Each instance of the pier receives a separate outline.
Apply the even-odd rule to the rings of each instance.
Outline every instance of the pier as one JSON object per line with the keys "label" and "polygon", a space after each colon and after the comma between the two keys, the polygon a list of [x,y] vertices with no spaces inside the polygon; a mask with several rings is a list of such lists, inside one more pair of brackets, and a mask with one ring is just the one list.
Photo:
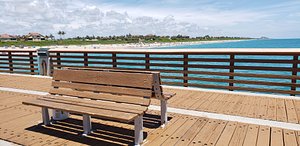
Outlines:
{"label": "pier", "polygon": [[51,83],[51,75],[53,70],[65,67],[116,68],[161,71],[164,87],[164,91],[176,93],[175,97],[168,102],[169,123],[163,128],[159,128],[159,100],[152,99],[150,108],[144,118],[144,145],[250,145],[278,145],[287,146],[300,144],[300,125],[299,75],[299,49],[271,49],[267,50],[259,49],[199,49],[191,50],[171,49],[158,50],[154,49],[98,50],[53,49],[40,51],[32,49],[33,50],[0,50],[0,99],[0,139],[22,145],[131,145],[134,138],[133,123],[121,123],[94,118],[92,119],[94,131],[90,136],[82,137],[78,134],[82,132],[81,117],[73,114],[69,119],[57,122],[48,127],[38,125],[41,121],[41,108],[22,105],[22,101],[29,100],[48,93]]}

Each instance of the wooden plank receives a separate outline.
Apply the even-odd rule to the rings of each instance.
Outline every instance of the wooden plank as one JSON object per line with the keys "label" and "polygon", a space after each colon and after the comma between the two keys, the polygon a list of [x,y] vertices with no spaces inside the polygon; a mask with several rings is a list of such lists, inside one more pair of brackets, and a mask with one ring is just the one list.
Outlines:
{"label": "wooden plank", "polygon": [[211,96],[204,101],[206,102],[203,102],[198,108],[197,106],[197,110],[203,111],[201,110],[207,111],[206,108],[208,108],[212,102],[216,99],[218,95],[216,94],[213,96]]}
{"label": "wooden plank", "polygon": [[188,119],[188,117],[183,117],[179,119],[171,126],[173,127],[170,127],[161,133],[159,135],[152,143],[151,141],[151,144],[148,145],[155,146],[160,145],[169,138],[169,136],[173,134],[173,133],[177,131],[177,129],[183,125]]}
{"label": "wooden plank", "polygon": [[41,100],[30,100],[28,101],[24,101],[23,104],[28,105],[43,107],[47,107],[48,108],[61,110],[65,111],[70,112],[81,114],[87,114],[95,117],[99,117],[101,118],[114,120],[128,122],[132,121],[138,114],[137,114],[122,112],[108,110],[93,108],[89,107],[85,107],[76,105],[71,105],[59,103],[57,103]]}
{"label": "wooden plank", "polygon": [[271,128],[267,126],[260,126],[258,135],[257,146],[266,146],[270,145],[270,136],[271,138],[270,134],[270,130]]}
{"label": "wooden plank", "polygon": [[198,120],[198,118],[194,117],[190,117],[188,120],[171,135],[170,136],[167,140],[162,143],[162,145],[175,145],[186,133]]}
{"label": "wooden plank", "polygon": [[213,132],[220,123],[221,125],[221,121],[220,120],[216,120],[210,119],[208,121],[201,130],[194,138],[189,145],[205,145],[213,133]]}
{"label": "wooden plank", "polygon": [[270,144],[272,146],[284,146],[283,134],[283,130],[279,128],[276,128],[272,127],[271,130],[271,137],[270,141],[271,139]]}
{"label": "wooden plank", "polygon": [[298,123],[298,120],[297,115],[293,101],[294,100],[288,99],[285,100],[287,115],[287,121],[290,123]]}
{"label": "wooden plank", "polygon": [[298,146],[297,141],[296,135],[295,131],[289,130],[285,130],[287,129],[283,130],[284,140],[284,144],[287,146]]}
{"label": "wooden plank", "polygon": [[149,105],[150,103],[150,99],[140,97],[123,95],[117,95],[100,93],[86,92],[78,91],[63,89],[56,89],[52,88],[54,89],[50,89],[49,93],[54,94],[64,95],[78,97],[91,99],[98,100],[103,100],[119,102],[132,104],[145,105]]}
{"label": "wooden plank", "polygon": [[298,144],[299,146],[300,142],[300,131],[298,131],[295,133],[297,138]]}
{"label": "wooden plank", "polygon": [[286,108],[284,99],[276,99],[277,101],[277,121],[286,122],[287,122]]}
{"label": "wooden plank", "polygon": [[267,119],[271,120],[275,120],[276,122],[276,112],[277,108],[276,99],[271,98],[267,99],[269,100],[267,115]]}
{"label": "wooden plank", "polygon": [[235,131],[230,141],[229,145],[234,146],[241,146],[244,142],[245,137],[247,132],[248,126],[248,124],[238,123]]}
{"label": "wooden plank", "polygon": [[238,95],[239,96],[235,96],[237,97],[236,101],[237,101],[233,107],[230,112],[232,115],[238,115],[239,111],[241,111],[242,105],[243,100],[245,100],[243,97]]}
{"label": "wooden plank", "polygon": [[46,97],[42,97],[37,99],[42,100],[58,103],[62,103],[72,105],[76,105],[80,106],[89,107],[93,108],[110,110],[115,111],[125,112],[137,114],[141,115],[142,114],[146,111],[147,111],[147,107],[143,106],[128,104],[112,102],[102,101],[88,100],[84,100],[77,98],[72,98],[57,96],[50,96]]}
{"label": "wooden plank", "polygon": [[223,131],[222,135],[221,135],[216,144],[216,146],[228,146],[237,126],[237,122],[228,122],[224,130]]}
{"label": "wooden plank", "polygon": [[258,106],[256,108],[256,118],[263,119],[267,118],[266,117],[267,109],[268,102],[267,98],[262,97],[258,97],[258,98],[262,98],[261,99]]}
{"label": "wooden plank", "polygon": [[300,101],[298,100],[293,100],[295,107],[296,112],[298,120],[299,125],[300,123]]}
{"label": "wooden plank", "polygon": [[[37,123],[38,119],[39,121],[41,117],[40,114],[28,114],[30,115],[23,116],[18,118],[17,120],[13,120],[0,124],[0,133],[1,131],[0,138],[3,139],[10,139],[14,137],[17,137],[24,133],[25,131],[24,129],[27,127],[29,127]],[[20,122],[21,121],[23,122]]]}
{"label": "wooden plank", "polygon": [[222,133],[228,122],[226,121],[220,121],[220,123],[218,123],[218,125],[212,133],[212,134],[209,139],[208,141],[204,141],[204,146],[205,144],[208,145],[215,145],[219,138],[222,134]]}
{"label": "wooden plank", "polygon": [[206,123],[207,123],[208,119],[201,118],[199,119],[198,119],[196,123],[180,138],[176,144],[177,145],[179,146],[188,145],[193,139],[201,130]]}
{"label": "wooden plank", "polygon": [[223,105],[221,106],[220,107],[217,112],[220,113],[221,113],[225,114],[230,107],[231,105],[232,107],[232,103],[233,104],[236,97],[229,94],[228,95],[227,99],[223,101]]}
{"label": "wooden plank", "polygon": [[151,97],[152,95],[152,91],[149,89],[144,89],[130,88],[113,86],[97,85],[93,84],[75,83],[67,82],[63,82],[53,81],[51,86],[65,88],[69,88],[81,90],[94,91],[102,92],[107,93],[122,94],[127,95],[138,96],[147,97]]}
{"label": "wooden plank", "polygon": [[[157,128],[157,129],[153,131],[149,131],[147,138],[147,143],[146,141],[145,145],[148,145],[152,143],[152,141],[157,141],[155,140],[161,136],[160,134],[167,130],[169,128]],[[178,116],[176,116],[172,118],[173,119],[169,121],[168,124],[169,127],[173,126],[174,124],[178,122],[179,119],[184,118],[180,115]],[[156,114],[158,113],[154,113],[153,111],[148,111],[149,114]],[[158,120],[159,122],[160,125],[160,120]],[[150,120],[154,120],[156,119],[152,119]],[[145,116],[144,119],[146,120],[148,119],[145,119]]]}
{"label": "wooden plank", "polygon": [[248,128],[245,138],[243,145],[244,146],[256,146],[257,136],[258,136],[259,126],[257,125],[249,125]]}
{"label": "wooden plank", "polygon": [[59,80],[66,81],[79,82],[92,83],[99,84],[114,85],[121,86],[134,87],[147,88],[152,89],[153,79],[151,74],[133,73],[112,72],[107,72],[103,71],[103,72],[98,71],[84,70],[54,70],[53,80]]}

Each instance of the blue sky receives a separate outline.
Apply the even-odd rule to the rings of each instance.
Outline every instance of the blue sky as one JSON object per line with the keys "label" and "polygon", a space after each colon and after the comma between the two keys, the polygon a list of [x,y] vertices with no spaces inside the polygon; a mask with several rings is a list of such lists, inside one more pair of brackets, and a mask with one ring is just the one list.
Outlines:
{"label": "blue sky", "polygon": [[62,30],[66,31],[68,37],[80,35],[123,35],[128,33],[135,34],[143,34],[174,35],[179,34],[195,36],[211,35],[216,36],[233,36],[256,37],[265,36],[275,38],[300,38],[300,0],[198,0],[100,0],[67,0],[63,1],[59,0],[0,0],[0,33],[23,34],[34,31],[40,32],[46,34],[53,33]]}

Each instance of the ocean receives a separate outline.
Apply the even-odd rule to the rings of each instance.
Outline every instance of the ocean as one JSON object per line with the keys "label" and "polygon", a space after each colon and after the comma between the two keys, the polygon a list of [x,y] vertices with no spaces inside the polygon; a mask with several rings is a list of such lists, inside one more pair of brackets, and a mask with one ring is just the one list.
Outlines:
{"label": "ocean", "polygon": [[160,47],[163,48],[179,48],[181,49],[186,48],[190,49],[197,48],[300,48],[300,38],[298,39],[264,39],[248,40],[233,42],[214,43],[208,44],[189,45],[176,46],[168,47]]}

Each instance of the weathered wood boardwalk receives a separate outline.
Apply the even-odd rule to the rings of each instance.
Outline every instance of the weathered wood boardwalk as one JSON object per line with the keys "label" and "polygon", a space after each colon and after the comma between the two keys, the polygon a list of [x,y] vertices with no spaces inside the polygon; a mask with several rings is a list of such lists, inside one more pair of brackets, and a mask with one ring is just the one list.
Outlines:
{"label": "weathered wood boardwalk", "polygon": [[[89,137],[81,137],[82,129],[81,116],[72,115],[70,119],[63,121],[59,121],[48,127],[40,126],[41,120],[40,108],[22,105],[22,101],[35,98],[38,96],[12,92],[0,91],[0,139],[23,145],[127,145],[132,145],[134,137],[134,127],[133,123],[128,124],[92,118],[94,131]],[[170,122],[164,129],[158,127],[160,119],[158,115],[158,111],[149,110],[144,118],[144,130],[145,140],[144,145],[154,146],[159,145],[214,145],[218,146],[235,145],[239,146],[242,145],[249,146],[253,145],[262,146],[296,146],[300,144],[300,131],[289,130],[280,128],[220,120],[169,113]],[[298,100],[280,99],[265,97],[228,94],[223,94],[210,92],[167,89],[165,90],[177,92],[177,96],[170,100],[170,107],[218,113],[224,114],[246,116],[261,119],[266,119],[294,123],[299,123],[300,115],[300,103]],[[51,84],[50,79],[18,76],[0,75],[0,87],[5,87],[41,91],[47,91]],[[154,99],[151,104],[159,104]]]}
{"label": "weathered wood boardwalk", "polygon": [[[240,116],[263,119],[277,121],[292,123],[300,123],[300,100],[285,99],[256,96],[242,95],[233,94],[229,93],[220,93],[199,91],[175,89],[165,88],[165,92],[176,93],[176,96],[169,100],[169,106],[179,108],[199,111],[203,111],[223,114]],[[0,73],[0,87],[6,87],[23,89],[48,92],[50,88],[51,84],[51,78],[45,78],[27,77],[21,76],[1,75]],[[151,104],[158,105],[160,101],[156,100],[152,100]]]}
{"label": "weathered wood boardwalk", "polygon": [[[0,94],[0,123],[0,139],[5,140],[24,145],[111,145],[132,145],[133,137],[133,125],[123,123],[93,119],[94,133],[87,137],[81,137],[82,129],[80,116],[72,115],[70,119],[58,122],[49,127],[45,127],[38,125],[41,121],[40,108],[21,105],[21,101],[31,99],[37,96],[1,91]],[[175,114],[170,114],[170,123],[163,129],[158,127],[160,118],[155,111],[149,111],[144,118],[145,122],[144,124],[145,128],[144,132],[146,140],[144,144],[153,146],[158,145],[248,145],[260,145],[264,146],[269,145],[284,145],[289,146],[298,145],[300,136],[300,132],[296,131],[270,127],[218,120]]]}

